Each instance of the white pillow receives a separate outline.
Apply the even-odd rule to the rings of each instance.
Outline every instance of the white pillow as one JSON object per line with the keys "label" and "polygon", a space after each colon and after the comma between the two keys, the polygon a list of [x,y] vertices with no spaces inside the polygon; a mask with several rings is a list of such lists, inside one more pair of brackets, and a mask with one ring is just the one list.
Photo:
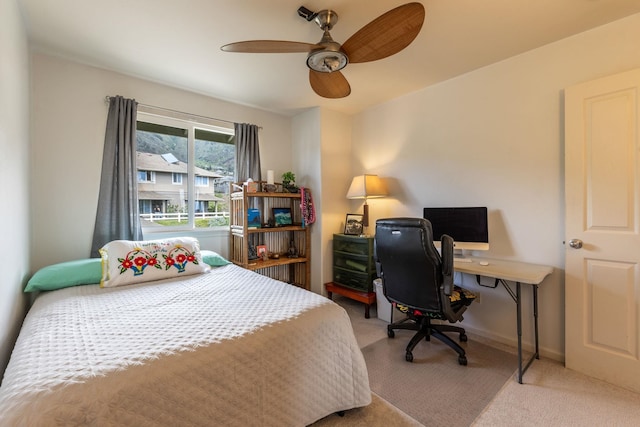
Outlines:
{"label": "white pillow", "polygon": [[198,240],[190,237],[181,237],[177,238],[143,241],[114,240],[108,243],[99,250],[102,260],[102,275],[100,287],[112,287],[163,279],[179,276],[183,276],[208,272],[211,268],[203,261]]}

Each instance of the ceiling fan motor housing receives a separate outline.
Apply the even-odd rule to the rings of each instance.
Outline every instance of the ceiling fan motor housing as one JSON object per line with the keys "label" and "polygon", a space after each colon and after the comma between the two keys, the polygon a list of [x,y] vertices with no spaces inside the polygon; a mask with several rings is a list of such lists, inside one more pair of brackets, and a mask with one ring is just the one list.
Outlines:
{"label": "ceiling fan motor housing", "polygon": [[321,10],[315,14],[314,21],[323,31],[331,30],[338,20],[338,14],[331,10]]}
{"label": "ceiling fan motor housing", "polygon": [[323,47],[320,49],[312,50],[307,57],[307,66],[312,70],[325,73],[329,73],[343,69],[348,63],[348,57],[341,49],[341,45],[333,40],[329,32],[338,21],[338,17],[337,13],[331,10],[322,10],[316,14],[314,20],[319,27],[324,31],[323,36],[318,45]]}

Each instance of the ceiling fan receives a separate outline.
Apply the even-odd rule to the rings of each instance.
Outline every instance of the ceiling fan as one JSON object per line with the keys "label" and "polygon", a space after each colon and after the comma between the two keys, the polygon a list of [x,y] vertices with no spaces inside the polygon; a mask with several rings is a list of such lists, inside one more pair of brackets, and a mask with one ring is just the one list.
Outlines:
{"label": "ceiling fan", "polygon": [[360,63],[374,61],[388,57],[407,47],[419,33],[424,21],[425,13],[424,6],[416,1],[395,8],[383,14],[360,29],[341,45],[333,40],[329,32],[337,22],[339,16],[332,10],[311,11],[302,6],[298,10],[298,15],[309,21],[314,21],[323,31],[322,39],[317,44],[301,42],[273,40],[252,40],[226,44],[220,48],[226,52],[257,53],[289,53],[304,52],[308,53],[307,62],[309,69],[309,79],[311,87],[318,95],[328,98],[344,98],[352,92],[349,83],[340,71],[350,63]]}

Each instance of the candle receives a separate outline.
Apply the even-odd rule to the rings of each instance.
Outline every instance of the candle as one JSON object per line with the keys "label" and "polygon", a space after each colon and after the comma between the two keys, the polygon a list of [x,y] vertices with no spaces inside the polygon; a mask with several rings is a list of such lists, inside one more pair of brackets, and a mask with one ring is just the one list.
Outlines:
{"label": "candle", "polygon": [[267,173],[267,184],[274,184],[274,171],[272,170],[268,170]]}

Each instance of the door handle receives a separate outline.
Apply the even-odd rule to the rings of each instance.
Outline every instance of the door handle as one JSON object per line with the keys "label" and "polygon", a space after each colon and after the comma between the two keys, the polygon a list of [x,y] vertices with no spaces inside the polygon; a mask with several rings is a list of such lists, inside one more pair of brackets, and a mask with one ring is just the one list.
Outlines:
{"label": "door handle", "polygon": [[571,239],[569,242],[569,246],[574,249],[579,249],[583,247],[583,241],[579,239]]}

